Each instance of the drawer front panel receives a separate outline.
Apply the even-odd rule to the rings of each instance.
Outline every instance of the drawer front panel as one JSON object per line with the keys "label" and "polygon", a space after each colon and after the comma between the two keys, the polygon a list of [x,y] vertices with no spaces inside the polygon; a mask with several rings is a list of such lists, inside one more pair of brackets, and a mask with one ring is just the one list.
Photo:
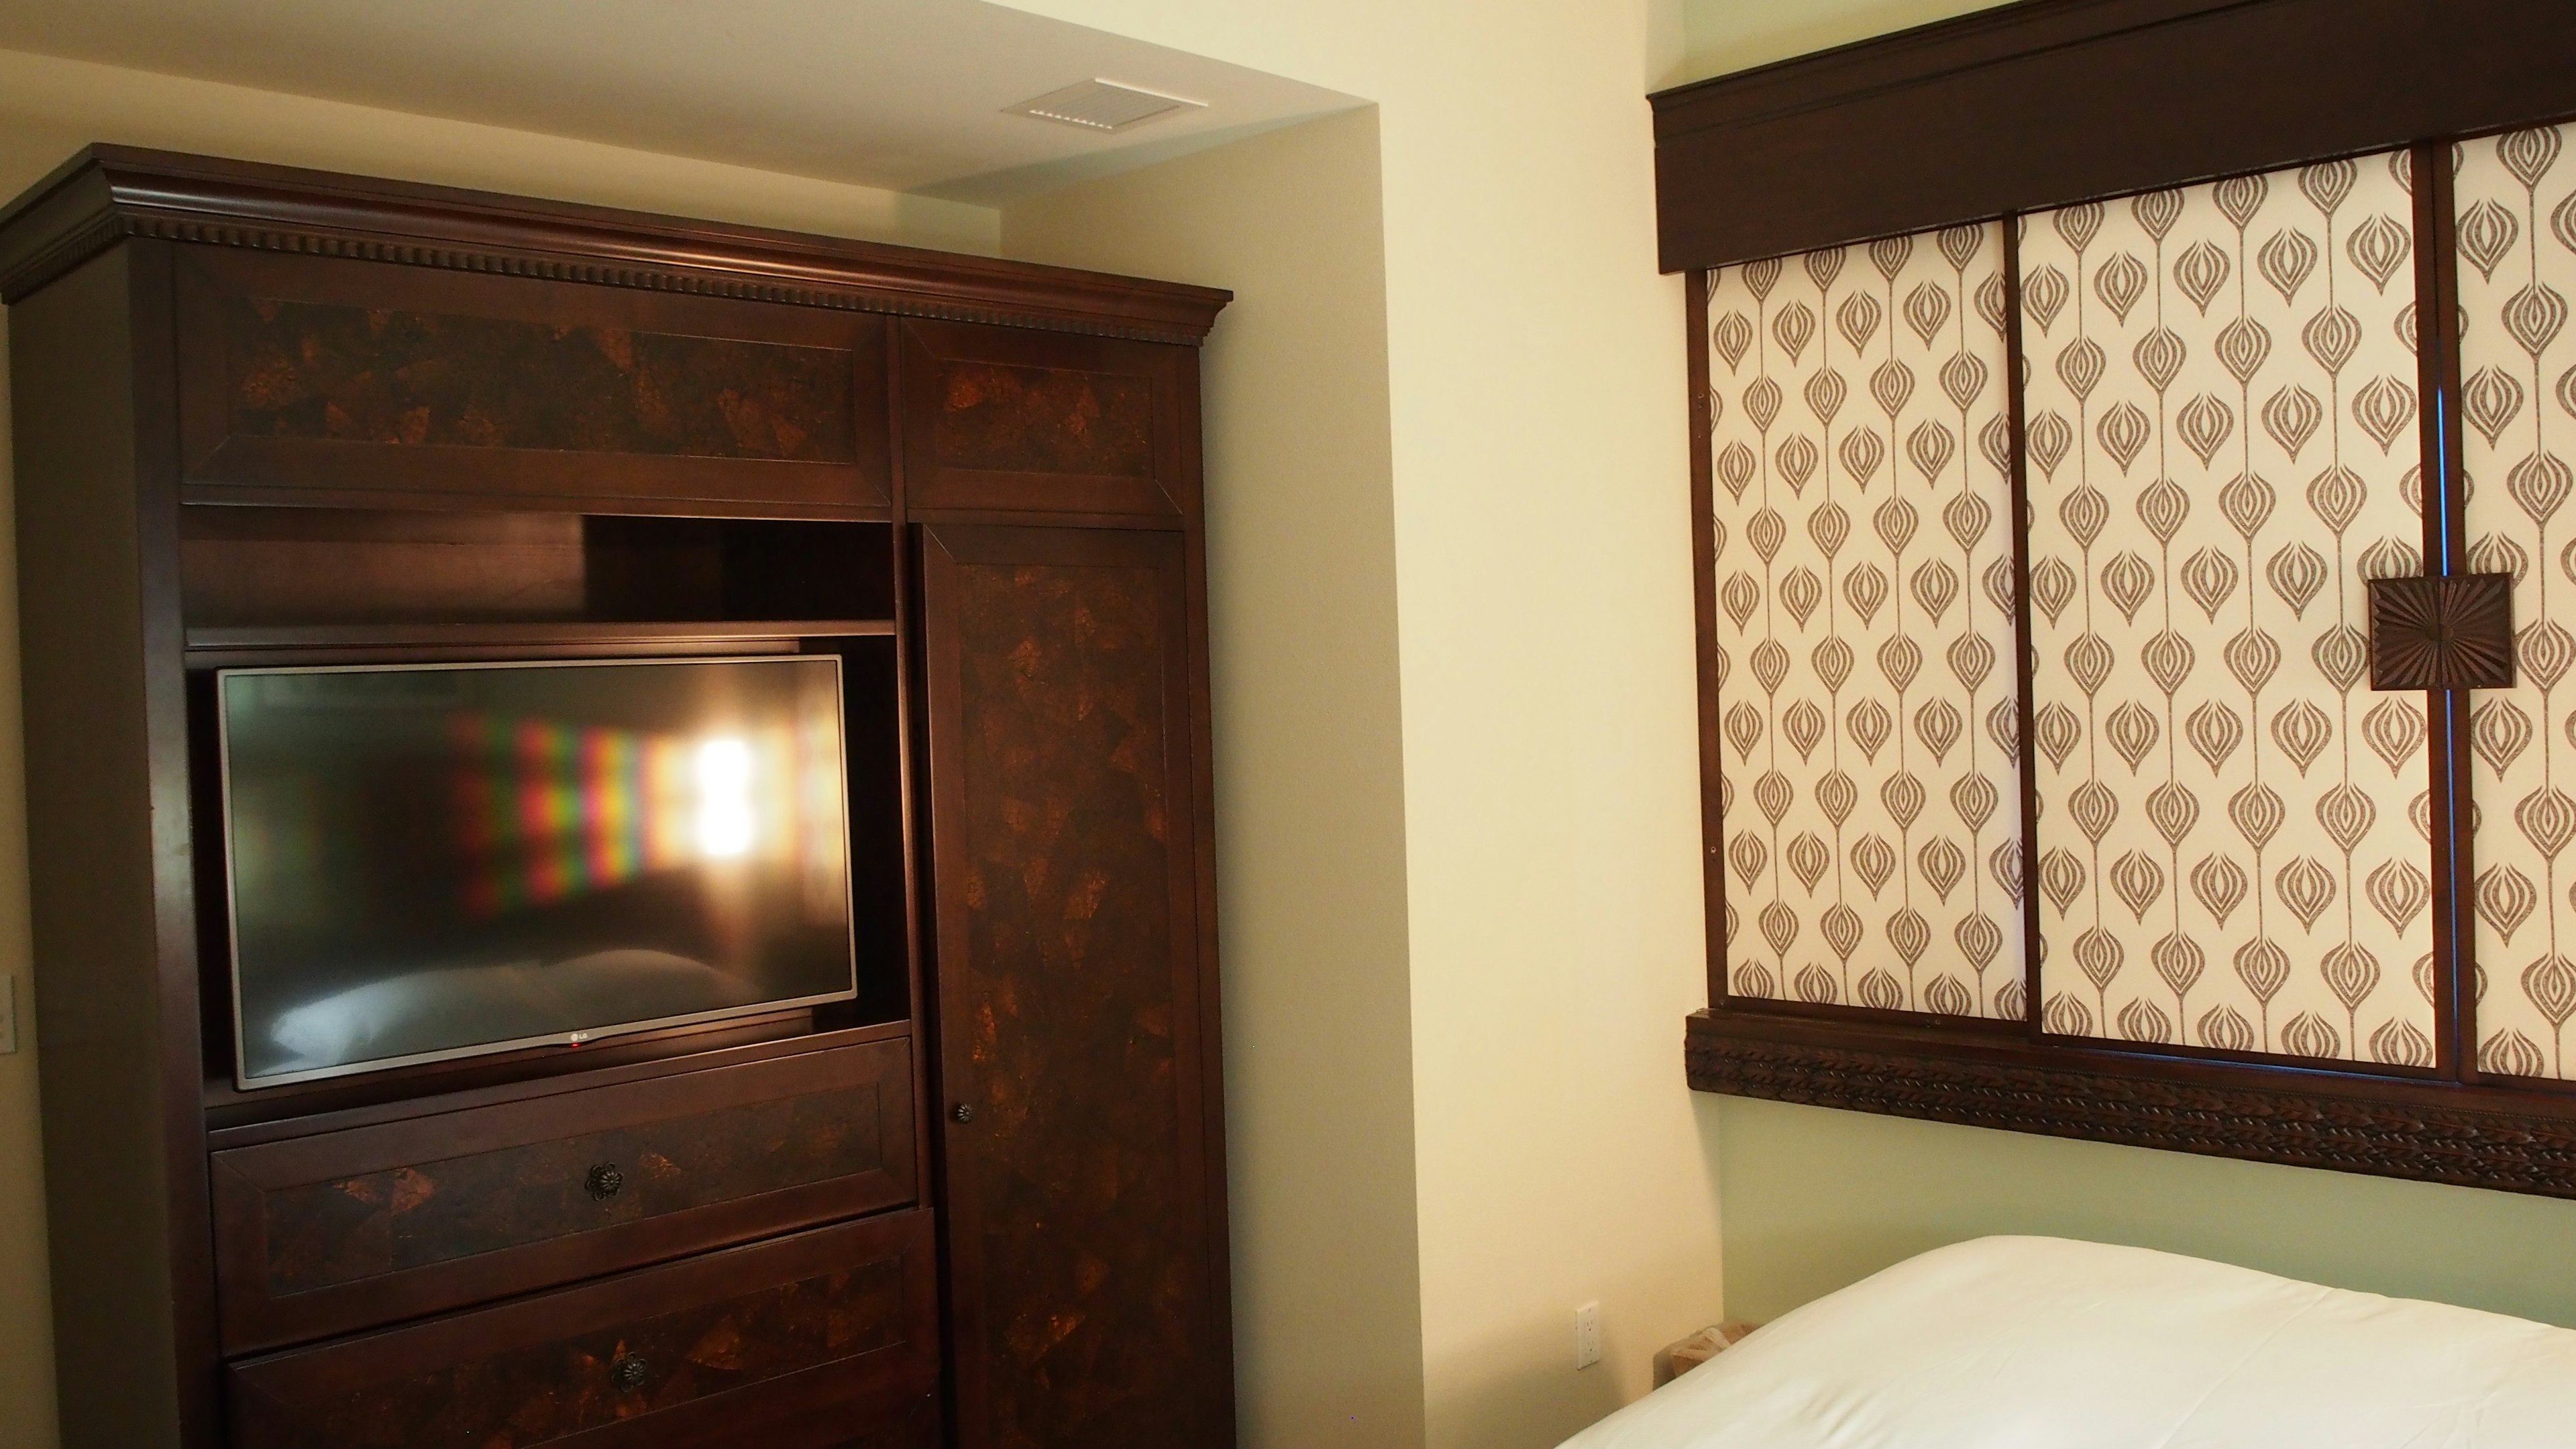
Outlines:
{"label": "drawer front panel", "polygon": [[227,1346],[242,1351],[426,1312],[911,1200],[914,1188],[909,1046],[896,1040],[222,1152],[213,1159]]}
{"label": "drawer front panel", "polygon": [[227,253],[189,254],[180,270],[182,419],[187,481],[210,499],[255,489],[385,500],[388,495],[518,497],[533,506],[656,510],[657,502],[787,500],[817,509],[881,516],[888,502],[885,321],[872,316],[613,289],[565,289],[518,278],[470,275],[360,261]]}
{"label": "drawer front panel", "polygon": [[739,1442],[746,1426],[761,1426],[763,1443],[827,1442],[849,1432],[852,1405],[883,1401],[890,1421],[901,1423],[936,1373],[930,1222],[927,1212],[911,1212],[814,1231],[760,1246],[726,1251],[512,1304],[236,1365],[228,1373],[234,1442],[243,1449],[399,1449],[433,1444],[515,1449],[577,1440],[584,1445],[689,1445]]}
{"label": "drawer front panel", "polygon": [[473,316],[226,295],[215,302],[224,344],[227,427],[236,436],[467,448],[516,448],[666,456],[852,462],[853,357],[845,350]]}
{"label": "drawer front panel", "polygon": [[1190,504],[1186,449],[1193,445],[1195,353],[1188,348],[971,324],[907,321],[899,324],[907,501],[914,511],[1027,511],[1178,517]]}

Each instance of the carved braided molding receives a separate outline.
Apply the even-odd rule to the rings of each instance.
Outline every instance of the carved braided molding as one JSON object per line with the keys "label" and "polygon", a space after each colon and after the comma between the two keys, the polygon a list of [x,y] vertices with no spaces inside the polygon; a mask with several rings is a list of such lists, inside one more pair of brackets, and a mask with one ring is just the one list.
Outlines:
{"label": "carved braided molding", "polygon": [[[2047,1067],[2012,1060],[2013,1047],[1917,1046],[1891,1039],[1858,1046],[1790,1039],[1808,1032],[1739,1017],[1720,1022],[1703,1012],[1689,1019],[1685,1048],[1689,1084],[1697,1090],[2113,1143],[2564,1197],[2576,1197],[2576,1126],[2557,1097],[2519,1090],[2369,1080],[2232,1064],[2193,1063],[2198,1081],[2177,1080],[2168,1061],[2152,1076],[2115,1060],[2088,1065],[2084,1053],[2052,1045]],[[2466,1098],[2457,1107],[2427,1098]]]}
{"label": "carved braided molding", "polygon": [[123,148],[94,147],[0,215],[0,300],[13,302],[127,238],[318,256],[836,310],[1000,324],[1187,345],[1201,342],[1228,293],[1072,271],[1011,266],[910,248],[791,234]]}

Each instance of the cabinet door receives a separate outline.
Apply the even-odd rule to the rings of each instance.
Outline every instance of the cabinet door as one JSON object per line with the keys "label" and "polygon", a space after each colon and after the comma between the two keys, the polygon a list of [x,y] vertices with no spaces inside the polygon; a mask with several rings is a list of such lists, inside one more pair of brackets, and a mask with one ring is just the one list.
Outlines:
{"label": "cabinet door", "polygon": [[959,1440],[968,1449],[1073,1449],[1229,1443],[1231,1370],[1224,1300],[1212,962],[1202,948],[1190,654],[1182,536],[1141,530],[933,527],[922,543],[944,1152]]}

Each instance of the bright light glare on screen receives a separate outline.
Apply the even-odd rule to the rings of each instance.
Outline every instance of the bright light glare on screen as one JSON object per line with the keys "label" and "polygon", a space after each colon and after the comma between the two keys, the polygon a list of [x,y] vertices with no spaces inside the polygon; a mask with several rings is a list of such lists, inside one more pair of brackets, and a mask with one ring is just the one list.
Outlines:
{"label": "bright light glare on screen", "polygon": [[754,842],[755,824],[752,802],[753,753],[747,743],[739,738],[721,737],[702,741],[696,750],[695,771],[699,800],[697,837],[701,853],[710,858],[731,858],[746,854]]}

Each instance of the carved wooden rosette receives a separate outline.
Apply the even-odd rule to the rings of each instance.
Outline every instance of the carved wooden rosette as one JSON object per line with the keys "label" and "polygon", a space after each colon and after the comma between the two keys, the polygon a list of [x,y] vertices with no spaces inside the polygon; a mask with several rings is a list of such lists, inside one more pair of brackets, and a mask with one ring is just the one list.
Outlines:
{"label": "carved wooden rosette", "polygon": [[2501,573],[2370,580],[2371,687],[2381,691],[2510,689],[2515,683],[2510,576]]}

